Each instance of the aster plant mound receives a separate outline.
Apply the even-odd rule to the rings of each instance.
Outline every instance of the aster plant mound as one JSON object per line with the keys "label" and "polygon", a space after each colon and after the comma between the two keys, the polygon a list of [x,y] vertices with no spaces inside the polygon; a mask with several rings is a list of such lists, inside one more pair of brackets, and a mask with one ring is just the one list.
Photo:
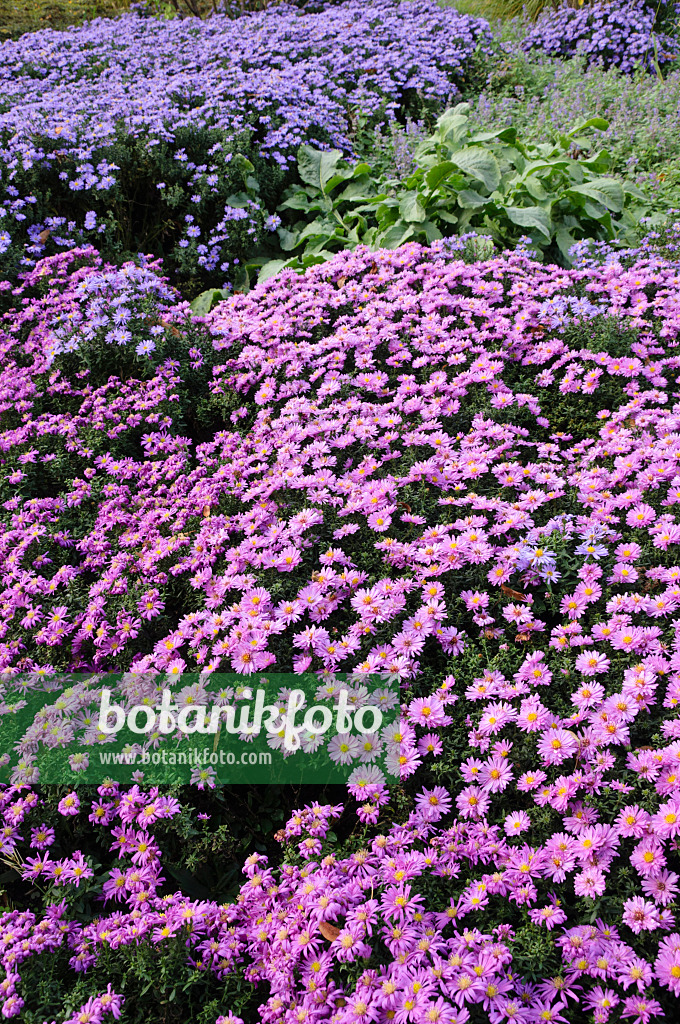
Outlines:
{"label": "aster plant mound", "polygon": [[455,97],[473,50],[491,39],[488,24],[427,0],[377,0],[369,5],[353,1],[311,12],[281,4],[236,20],[220,15],[207,20],[144,18],[132,13],[113,20],[99,19],[65,32],[43,31],[0,44],[0,274],[14,279],[38,258],[87,241],[118,261],[121,252],[154,251],[190,290],[235,280],[240,265],[272,227],[266,212],[275,210],[300,143],[339,147],[349,156],[361,129],[429,108],[440,110]]}
{"label": "aster plant mound", "polygon": [[657,23],[659,8],[640,0],[615,0],[611,2],[599,2],[595,1],[576,8],[563,4],[557,11],[549,9],[543,13],[521,42],[523,50],[541,50],[551,56],[565,58],[581,54],[587,58],[588,63],[600,63],[605,67],[615,66],[626,72],[632,72],[637,66],[652,71],[677,57],[678,49],[677,41],[673,36],[658,30]]}
{"label": "aster plant mound", "polygon": [[[342,254],[300,276],[288,271],[192,320],[151,264],[116,273],[87,251],[41,262],[24,285],[22,314],[3,323],[4,360],[22,371],[21,408],[7,401],[2,411],[2,656],[5,708],[21,671],[34,683],[58,670],[126,669],[130,699],[152,699],[147,672],[236,671],[251,679],[262,671],[385,673],[402,686],[403,720],[380,738],[403,783],[388,790],[369,752],[348,786],[357,805],[301,807],[281,833],[282,865],[250,857],[239,900],[227,909],[175,892],[162,870],[166,835],[155,822],[181,813],[153,792],[103,787],[91,810],[66,794],[56,814],[101,823],[126,866],[95,871],[82,850],[33,856],[45,810],[28,791],[6,790],[4,854],[24,880],[39,882],[30,908],[2,916],[5,1016],[26,1013],[43,956],[60,956],[92,980],[91,1000],[124,994],[124,950],[152,946],[160,958],[189,953],[191,969],[237,987],[239,1020],[426,1021],[525,1021],[646,1020],[671,1008],[680,989],[680,936],[676,929],[680,660],[678,641],[680,456],[680,268],[653,253],[584,255],[583,270],[541,265],[520,251],[469,265],[460,241]],[[135,355],[128,376],[99,379],[92,367],[93,332],[98,351],[112,345]],[[94,924],[63,898],[85,884],[108,901]],[[89,693],[75,688],[65,715],[86,715]],[[339,846],[331,823],[340,813],[358,815]],[[201,419],[190,421],[182,395],[190,372],[198,373],[189,392]],[[115,308],[129,309],[125,340],[107,320]],[[28,748],[13,783],[32,782],[32,752]],[[97,983],[106,962],[113,994]]]}

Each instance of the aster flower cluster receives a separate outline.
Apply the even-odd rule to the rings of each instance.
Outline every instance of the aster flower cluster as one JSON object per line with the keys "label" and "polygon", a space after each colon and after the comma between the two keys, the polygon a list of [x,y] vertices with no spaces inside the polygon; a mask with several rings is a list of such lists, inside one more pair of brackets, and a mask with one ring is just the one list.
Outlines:
{"label": "aster flower cluster", "polygon": [[390,122],[413,106],[442,108],[456,96],[465,65],[477,45],[491,39],[489,24],[428,0],[377,0],[369,5],[352,0],[314,12],[283,5],[235,20],[219,14],[208,21],[144,18],[132,12],[117,19],[100,19],[63,32],[46,30],[0,44],[0,265],[11,278],[42,256],[65,247],[106,241],[112,251],[149,245],[129,241],[150,215],[164,227],[153,235],[154,252],[170,255],[183,276],[221,274],[212,284],[232,282],[245,255],[250,255],[270,229],[284,170],[293,166],[300,143],[339,147],[350,155],[358,126]]}
{"label": "aster flower cluster", "polygon": [[[58,142],[67,153],[79,147],[78,162],[89,160],[91,151],[115,139],[116,125],[122,118],[126,132],[166,138],[179,127],[198,125],[218,127],[232,136],[245,129],[264,130],[262,151],[284,160],[305,138],[310,127],[329,132],[335,145],[347,145],[347,107],[369,116],[398,109],[403,90],[422,90],[427,98],[445,100],[456,93],[455,78],[463,73],[465,60],[478,39],[490,37],[487,23],[423,0],[412,3],[379,0],[370,8],[350,1],[311,14],[286,6],[234,20],[218,15],[208,21],[141,19],[133,14],[113,20],[102,19],[62,32],[47,30],[3,43],[0,92],[7,105],[0,124],[11,141],[4,157],[16,172],[49,157],[37,140]],[[69,178],[75,191],[107,190],[114,184],[116,168],[82,167],[78,177]],[[79,102],[75,108],[67,109],[77,82]]]}
{"label": "aster flower cluster", "polygon": [[601,63],[604,67],[615,66],[626,72],[632,72],[638,65],[652,71],[655,61],[661,66],[677,57],[678,43],[673,37],[656,29],[657,8],[643,0],[615,0],[611,2],[589,3],[576,8],[564,4],[556,11],[550,8],[540,17],[521,42],[523,50],[541,50],[551,56],[568,57],[580,54],[587,58],[588,63]]}
{"label": "aster flower cluster", "polygon": [[[118,267],[105,265],[94,248],[88,246],[43,260],[38,270],[26,274],[22,283],[12,294],[17,298],[37,289],[48,292],[27,311],[12,310],[3,317],[7,332],[24,338],[28,326],[34,339],[41,337],[41,355],[45,360],[43,367],[48,370],[56,360],[77,351],[91,371],[100,351],[134,347],[137,356],[150,356],[156,349],[155,339],[164,334],[165,328],[158,317],[177,315],[179,295],[160,274],[160,262],[142,257],[138,263],[127,262]],[[74,271],[74,262],[82,265]],[[119,357],[114,365],[121,366]]]}
{"label": "aster flower cluster", "polygon": [[[402,718],[385,738],[407,790],[410,808],[397,810],[369,752],[348,783],[367,837],[362,849],[335,853],[328,835],[338,807],[306,807],[295,813],[281,835],[287,858],[280,870],[250,859],[239,899],[230,908],[196,905],[175,893],[177,919],[159,894],[161,854],[148,836],[152,877],[135,890],[113,875],[105,899],[119,891],[128,908],[87,927],[70,918],[64,941],[86,969],[108,947],[109,925],[124,942],[156,942],[190,913],[189,953],[196,970],[241,971],[263,996],[261,1020],[464,1021],[477,1003],[492,1021],[566,1021],[577,997],[603,1022],[613,1014],[646,1022],[680,989],[680,938],[676,925],[680,668],[678,505],[680,267],[650,252],[566,271],[512,252],[472,265],[459,259],[464,242],[344,253],[300,276],[287,272],[227,301],[193,324],[215,367],[193,398],[221,420],[210,438],[192,432],[180,411],[185,364],[166,358],[140,376],[88,384],[80,344],[55,356],[47,308],[74,310],[91,281],[129,298],[131,286],[156,294],[178,336],[189,329],[186,312],[150,265],[119,276],[81,253],[40,263],[22,291],[21,330],[4,327],[5,360],[20,371],[21,407],[5,405],[0,439],[5,479],[0,653],[7,687],[23,672],[34,682],[61,670],[129,669],[132,682],[147,672],[263,671],[383,673],[402,684]],[[147,831],[160,794],[113,789],[91,813],[106,827]],[[539,985],[521,977],[526,931],[542,941],[551,972]],[[33,797],[10,787],[6,807],[19,801],[44,843],[50,835]],[[89,884],[87,860],[70,852],[58,884]],[[6,809],[5,857],[28,839]],[[62,800],[62,816],[85,813],[77,792]],[[30,934],[49,925],[26,920]]]}
{"label": "aster flower cluster", "polygon": [[[117,950],[146,943],[159,955],[182,946],[193,970],[224,978],[238,970],[261,994],[256,1018],[265,1022],[298,1018],[342,1024],[393,1020],[465,1024],[476,1005],[490,1022],[568,1022],[574,1000],[594,1009],[597,1021],[607,1021],[612,1013],[644,1022],[663,1013],[659,1002],[648,991],[654,978],[677,993],[680,938],[676,933],[662,940],[653,965],[605,921],[562,929],[554,945],[561,964],[539,984],[522,981],[511,968],[517,935],[510,923],[479,930],[479,917],[492,899],[540,878],[540,852],[525,845],[511,847],[485,819],[442,827],[437,822],[451,810],[442,788],[422,792],[410,817],[345,857],[321,856],[322,840],[342,808],[313,804],[295,811],[280,838],[284,843],[298,842],[302,855],[274,871],[260,853],[247,857],[239,899],[229,906],[188,899],[179,892],[159,894],[163,879],[160,846],[154,833],[157,823],[177,816],[181,807],[172,797],[106,783],[85,807],[74,792],[62,798],[58,814],[69,818],[86,813],[93,828],[101,832],[116,860],[101,882],[93,883],[91,866],[83,856],[54,857],[55,830],[41,823],[41,801],[34,791],[9,787],[3,792],[3,861],[18,868],[23,878],[49,886],[54,900],[40,920],[31,912],[9,911],[0,916],[3,1017],[16,1018],[24,1005],[23,976],[35,957],[66,950],[72,970],[80,976]],[[422,889],[426,875],[435,878],[443,891],[476,864],[487,868],[459,899],[439,899],[439,909],[428,908]],[[99,1024],[107,1011],[118,1017],[123,997],[109,987],[88,1000],[65,1024]],[[71,919],[66,896],[83,886],[100,892],[105,912],[88,925]],[[531,921],[551,931],[566,920],[560,901],[553,892],[543,908],[528,911]],[[624,926],[651,912],[642,898],[624,915]],[[338,968],[356,967],[352,984],[339,982]]]}

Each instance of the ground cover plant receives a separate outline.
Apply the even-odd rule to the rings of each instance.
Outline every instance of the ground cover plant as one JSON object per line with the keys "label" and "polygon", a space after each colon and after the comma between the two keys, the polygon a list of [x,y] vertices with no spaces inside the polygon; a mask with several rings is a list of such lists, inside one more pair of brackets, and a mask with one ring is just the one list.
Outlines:
{"label": "ground cover plant", "polygon": [[[3,1017],[33,1024],[270,1024],[439,1024],[576,1024],[673,1019],[680,988],[679,858],[680,542],[680,221],[615,240],[625,210],[646,218],[674,206],[672,122],[678,78],[657,40],[650,71],[556,56],[493,37],[487,23],[420,1],[279,6],[243,18],[157,19],[147,11],[9,42],[0,51],[1,138],[0,419],[0,715],[10,716],[37,691],[54,689],[49,743],[86,729],[83,757],[103,749],[90,694],[102,671],[120,669],[127,702],[150,702],[171,678],[185,707],[202,699],[209,676],[235,671],[251,684],[265,672],[316,673],[325,692],[338,672],[350,673],[358,702],[366,676],[381,673],[401,692],[400,720],[364,751],[348,786],[215,787],[209,770],[196,770],[193,787],[153,788],[141,769],[134,785],[83,786],[74,758],[72,785],[45,787],[36,776],[34,745],[23,742],[11,782],[0,789],[0,1007]],[[247,266],[271,256],[298,230],[309,244],[307,271],[284,270],[248,290]],[[626,195],[623,180],[664,167],[642,127],[653,106],[670,180]],[[554,238],[570,216],[559,257],[521,217],[530,208]],[[337,209],[344,228],[314,243],[313,230]],[[491,204],[502,229],[471,217]],[[389,787],[376,762],[382,756],[401,781]],[[608,37],[614,58],[631,42]]]}
{"label": "ground cover plant", "polygon": [[[609,172],[622,180],[631,179],[642,189],[655,212],[663,213],[677,204],[680,157],[676,127],[678,116],[678,84],[677,59],[665,59],[653,72],[629,59],[629,47],[624,43],[607,53],[579,54],[575,46],[572,56],[559,58],[540,46],[526,47],[527,25],[516,19],[505,23],[495,42],[495,57],[471,65],[463,97],[471,106],[471,123],[479,130],[514,127],[520,137],[529,137],[536,143],[552,143],[591,116],[600,116],[608,122],[608,128],[594,130],[590,138],[582,138],[577,151],[586,157],[604,149],[611,159]],[[420,141],[429,134],[433,124],[426,119],[410,120],[404,130],[396,126],[388,134],[375,134],[373,151],[381,159],[388,175],[404,177],[414,169],[414,151]],[[667,54],[654,33],[646,37],[649,53]],[[673,26],[672,9],[665,8],[667,29]],[[612,36],[605,34],[607,45],[612,46]]]}
{"label": "ground cover plant", "polygon": [[[521,1019],[580,1019],[569,999],[648,1018],[674,988],[675,797],[676,595],[677,386],[680,283],[677,265],[658,257],[582,255],[583,269],[564,271],[512,253],[473,265],[460,258],[463,243],[340,254],[302,278],[289,271],[195,321],[151,267],[102,268],[91,251],[47,259],[26,279],[24,317],[5,317],[5,367],[25,369],[20,422],[8,421],[2,442],[7,487],[3,647],[7,692],[19,668],[38,678],[62,669],[130,668],[132,688],[145,670],[324,670],[385,671],[403,683],[404,724],[390,735],[405,780],[395,794],[387,791],[369,762],[353,781],[359,815],[341,855],[321,841],[333,817],[294,816],[284,832],[284,861],[275,874],[255,857],[240,898],[227,909],[174,894],[142,821],[189,812],[143,789],[112,803],[105,791],[92,814],[145,848],[146,874],[98,865],[60,844],[57,858],[30,853],[32,832],[7,819],[5,859],[26,880],[44,877],[49,887],[9,913],[7,1012],[38,1021],[84,993],[80,967],[126,975],[130,960],[108,948],[111,927],[115,947],[169,941],[173,957],[189,940],[192,970],[225,982],[220,994],[249,1019],[277,1019],[281,1009],[326,1020],[380,1019],[391,1008],[464,1020],[474,1005],[502,1020],[516,1003]],[[126,901],[86,924],[49,905],[86,882],[91,895],[119,892]],[[209,350],[215,365],[191,391],[227,421],[209,440],[183,409],[183,377],[202,368]],[[49,957],[77,969],[46,989],[32,985],[34,935],[48,935]],[[129,336],[120,345],[94,307],[107,288],[124,295]],[[107,347],[140,364],[119,380],[91,355]],[[39,798],[10,788],[9,815],[42,817]],[[175,332],[186,339],[187,363],[166,357]],[[57,475],[45,489],[32,468],[41,464]],[[63,794],[60,813],[70,817],[81,801]],[[286,918],[281,936],[257,923]],[[289,920],[292,895],[301,905],[299,923]]]}

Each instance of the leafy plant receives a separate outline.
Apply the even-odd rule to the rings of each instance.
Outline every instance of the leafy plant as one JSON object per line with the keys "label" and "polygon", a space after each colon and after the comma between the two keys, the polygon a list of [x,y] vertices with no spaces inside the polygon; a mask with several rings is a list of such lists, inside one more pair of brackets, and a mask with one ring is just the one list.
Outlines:
{"label": "leafy plant", "polygon": [[280,249],[296,255],[265,262],[259,274],[262,280],[284,267],[304,267],[324,261],[334,252],[364,244],[374,248],[393,248],[410,241],[429,243],[444,236],[475,230],[505,247],[515,244],[521,236],[528,236],[538,252],[569,266],[569,249],[579,238],[634,243],[637,239],[636,225],[647,211],[643,194],[633,185],[605,176],[610,162],[605,150],[584,158],[577,154],[587,145],[581,135],[591,128],[607,129],[607,121],[592,117],[551,143],[536,144],[519,139],[515,127],[476,132],[470,124],[469,104],[460,104],[438,118],[435,132],[420,143],[415,152],[416,171],[403,183],[372,174],[368,163],[347,164],[338,150],[323,152],[302,145],[297,159],[301,184],[288,191],[278,211],[284,217],[298,216],[278,229]]}

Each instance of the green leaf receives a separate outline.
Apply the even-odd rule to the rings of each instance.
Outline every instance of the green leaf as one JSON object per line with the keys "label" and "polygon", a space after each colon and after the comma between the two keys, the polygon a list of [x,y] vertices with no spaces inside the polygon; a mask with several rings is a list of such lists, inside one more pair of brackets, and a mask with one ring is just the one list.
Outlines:
{"label": "green leaf", "polygon": [[245,294],[250,290],[250,278],[247,269],[242,265],[237,267],[234,277],[234,292]]}
{"label": "green leaf", "polygon": [[425,180],[428,187],[433,191],[439,185],[441,181],[448,177],[451,172],[456,169],[456,165],[450,161],[445,161],[437,164],[428,171],[425,176]]}
{"label": "green leaf", "polygon": [[301,240],[300,232],[296,231],[291,231],[282,227],[278,229],[278,234],[281,246],[284,251],[291,251],[299,245]]}
{"label": "green leaf", "polygon": [[590,127],[596,128],[600,130],[606,130],[609,126],[609,122],[605,119],[598,116],[594,116],[581,123],[576,127],[570,130],[567,137],[571,137]]}
{"label": "green leaf", "polygon": [[549,194],[539,179],[534,175],[529,175],[524,179],[523,183],[526,189],[534,200],[540,202],[548,199]]}
{"label": "green leaf", "polygon": [[548,239],[552,238],[552,225],[550,217],[547,211],[540,207],[535,206],[533,207],[506,207],[505,212],[509,220],[516,225],[523,227],[536,229]]}
{"label": "green leaf", "polygon": [[428,244],[430,244],[434,241],[442,238],[442,234],[432,221],[428,220],[424,224],[420,226],[420,230],[423,231],[427,240]]}
{"label": "green leaf", "polygon": [[402,217],[406,222],[413,223],[421,223],[425,221],[427,217],[427,211],[420,201],[417,193],[407,193],[401,201],[399,205],[399,211]]}
{"label": "green leaf", "polygon": [[338,164],[342,159],[342,154],[339,150],[321,151],[306,145],[300,145],[298,152],[298,173],[303,181],[325,194],[327,182],[338,172]]}
{"label": "green leaf", "polygon": [[607,215],[607,208],[602,204],[594,200],[586,198],[584,205],[584,210],[587,216],[594,220],[598,221]]}
{"label": "green leaf", "polygon": [[471,189],[465,189],[458,193],[458,205],[463,209],[475,209],[485,205],[492,201],[490,198],[481,196],[479,193]]}
{"label": "green leaf", "polygon": [[332,192],[338,185],[348,180],[351,180],[353,176],[350,169],[345,171],[341,170],[329,178],[325,185],[325,192],[328,193]]}
{"label": "green leaf", "polygon": [[612,162],[611,157],[608,151],[603,149],[585,158],[580,158],[579,165],[598,174],[609,169]]}
{"label": "green leaf", "polygon": [[258,284],[277,274],[280,270],[284,268],[289,261],[281,260],[271,260],[264,265],[261,269],[258,276]]}
{"label": "green leaf", "polygon": [[230,293],[222,289],[209,289],[199,294],[191,303],[190,307],[195,316],[206,316],[214,306],[224,299],[228,297]]}
{"label": "green leaf", "polygon": [[244,155],[236,153],[232,158],[233,162],[245,176],[248,173],[254,171],[254,166]]}
{"label": "green leaf", "polygon": [[414,229],[412,225],[403,223],[405,222],[399,220],[389,228],[383,235],[379,236],[377,240],[380,247],[392,249],[399,246],[412,238]]}
{"label": "green leaf", "polygon": [[569,250],[573,244],[577,241],[566,227],[558,227],[555,233],[555,239],[558,248],[564,258],[567,266],[571,266],[571,260],[569,256]]}
{"label": "green leaf", "polygon": [[575,193],[594,200],[601,204],[614,213],[620,213],[624,205],[624,192],[621,183],[611,178],[593,178],[587,182],[572,187],[567,191],[571,194]]}
{"label": "green leaf", "polygon": [[304,253],[300,258],[303,268],[305,268],[321,264],[331,259],[336,254],[327,250],[320,250],[313,253]]}
{"label": "green leaf", "polygon": [[245,208],[251,202],[250,196],[244,192],[240,192],[228,196],[226,200],[226,204],[235,208]]}
{"label": "green leaf", "polygon": [[[322,240],[326,240],[335,236],[338,230],[338,225],[329,219],[322,219],[318,218],[308,223],[297,236],[297,245],[308,239]],[[287,248],[282,245],[282,248]]]}
{"label": "green leaf", "polygon": [[370,200],[371,196],[369,191],[372,184],[370,177],[364,175],[355,180],[351,180],[342,191],[335,198],[336,205],[341,202],[350,200],[359,201],[366,201]]}
{"label": "green leaf", "polygon": [[456,141],[462,136],[464,128],[468,125],[469,118],[466,113],[457,112],[458,108],[446,111],[437,119],[436,126],[442,138],[448,138],[450,135]]}
{"label": "green leaf", "polygon": [[517,135],[517,129],[513,127],[507,127],[504,129],[500,129],[493,131],[482,132],[472,135],[469,140],[469,144],[476,144],[482,142],[491,141],[497,139],[503,142],[511,144],[515,142]]}
{"label": "green leaf", "polygon": [[307,210],[310,205],[310,200],[306,193],[306,192],[299,191],[279,205],[278,210],[284,209]]}
{"label": "green leaf", "polygon": [[450,157],[451,161],[459,168],[475,179],[481,181],[490,192],[497,189],[501,180],[500,166],[495,156],[490,152],[481,148],[472,147],[455,152]]}

